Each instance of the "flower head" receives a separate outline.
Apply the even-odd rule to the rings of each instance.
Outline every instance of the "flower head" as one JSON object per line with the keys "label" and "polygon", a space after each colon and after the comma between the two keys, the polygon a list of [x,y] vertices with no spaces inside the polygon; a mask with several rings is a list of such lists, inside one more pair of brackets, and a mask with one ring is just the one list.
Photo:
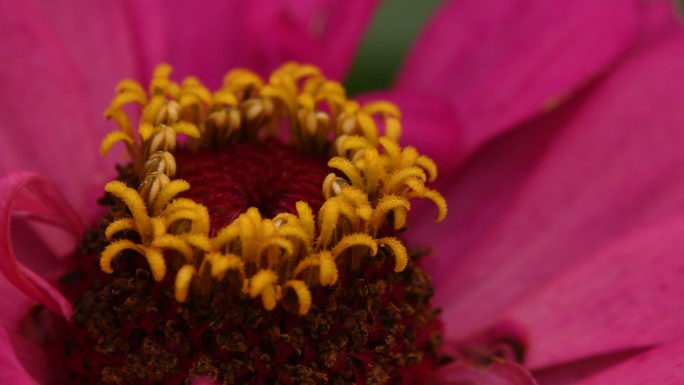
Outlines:
{"label": "flower head", "polygon": [[[436,203],[439,222],[446,216],[446,203],[440,194],[424,185],[438,176],[435,164],[412,147],[402,148],[397,142],[401,133],[400,114],[396,106],[379,100],[361,105],[348,99],[339,83],[327,80],[315,66],[286,63],[265,80],[249,70],[237,69],[226,74],[223,86],[212,93],[193,76],[179,84],[170,79],[171,67],[163,64],[156,68],[147,92],[134,80],[122,80],[105,115],[120,126],[104,138],[100,150],[105,156],[116,143],[124,142],[131,163],[119,168],[119,179],[105,184],[107,213],[89,232],[58,285],[66,300],[53,291],[51,295],[64,305],[60,310],[45,304],[67,318],[39,321],[32,315],[25,319],[45,335],[36,342],[65,368],[53,376],[54,383],[174,383],[207,377],[220,382],[263,383],[274,382],[397,382],[421,379],[439,364],[439,324],[429,302],[432,292],[427,276],[416,265],[398,236],[405,228],[411,198],[426,198]],[[141,107],[136,131],[125,108],[131,103]]]}
{"label": "flower head", "polygon": [[[681,151],[677,148],[684,123],[681,115],[682,33],[667,1],[629,1],[613,4],[582,1],[560,5],[534,1],[454,1],[445,4],[415,46],[393,89],[378,98],[391,100],[401,108],[405,142],[426,151],[439,166],[441,185],[451,210],[444,227],[430,227],[417,207],[408,235],[413,245],[431,245],[433,255],[423,260],[435,279],[437,302],[444,310],[446,344],[460,360],[442,369],[435,382],[526,383],[533,381],[514,360],[528,367],[540,383],[664,383],[681,363],[680,265]],[[3,281],[9,329],[2,333],[4,372],[28,383],[23,363],[42,384],[49,370],[25,358],[44,355],[20,338],[14,326],[27,294],[58,314],[71,315],[71,304],[53,291],[44,277],[51,277],[45,259],[27,267],[13,259],[8,230],[11,216],[26,214],[59,224],[78,237],[83,228],[78,217],[95,218],[92,200],[98,190],[84,186],[104,184],[107,168],[93,155],[76,168],[59,164],[48,148],[73,148],[73,137],[60,135],[50,143],[25,134],[42,127],[61,132],[78,132],[78,139],[90,138],[102,108],[85,107],[92,102],[104,106],[114,80],[131,73],[142,79],[160,61],[172,61],[181,75],[197,73],[214,88],[224,70],[245,64],[263,75],[287,58],[315,62],[328,74],[340,75],[329,67],[349,60],[330,59],[330,42],[348,34],[330,32],[331,20],[359,20],[351,17],[320,17],[360,8],[356,3],[330,8],[314,2],[294,12],[281,12],[288,7],[236,6],[229,14],[240,20],[246,7],[253,28],[244,33],[241,22],[225,22],[226,14],[211,11],[201,24],[209,38],[189,39],[202,33],[162,26],[178,14],[189,20],[198,14],[182,7],[156,8],[152,1],[108,10],[97,31],[119,31],[132,19],[143,44],[135,48],[125,33],[114,33],[106,48],[123,52],[112,60],[92,52],[102,45],[96,34],[79,33],[84,22],[51,23],[55,35],[33,28],[56,11],[38,2],[33,7],[6,2],[9,19],[0,33],[21,30],[35,31],[4,39],[11,52],[24,52],[27,46],[46,47],[47,56],[19,55],[22,71],[0,71],[0,83],[15,96],[3,101],[3,122],[12,122],[12,130],[3,128],[3,170],[32,166],[54,177],[59,187],[34,173],[15,173],[3,179],[0,195],[4,226],[0,231],[4,271],[13,285]],[[179,154],[159,154],[135,168],[160,171],[138,193],[144,202],[160,194]],[[15,240],[35,229],[58,250],[61,237],[13,221]],[[214,127],[235,125],[235,114],[223,110],[212,117]],[[35,242],[14,242],[14,249],[33,247],[30,255],[50,255]],[[177,131],[169,124],[153,146],[170,144]],[[147,44],[151,32],[165,30],[168,43]],[[237,55],[215,50],[227,35]],[[178,107],[172,104],[160,112],[163,121],[173,120]],[[51,88],[27,92],[27,77]],[[118,264],[143,251],[112,257],[114,275]],[[134,243],[153,250],[160,245],[135,239]],[[79,215],[54,191],[61,188]],[[192,278],[184,307],[200,289],[193,289]],[[60,97],[34,98],[57,90]],[[56,39],[65,42],[65,49],[51,45]],[[127,211],[124,200],[109,200]],[[201,61],[206,71],[190,68]],[[59,64],[47,72],[43,63]],[[311,125],[326,124],[316,116]],[[122,230],[115,242],[132,230]],[[186,48],[186,41],[203,42]],[[169,58],[169,53],[187,53]]]}

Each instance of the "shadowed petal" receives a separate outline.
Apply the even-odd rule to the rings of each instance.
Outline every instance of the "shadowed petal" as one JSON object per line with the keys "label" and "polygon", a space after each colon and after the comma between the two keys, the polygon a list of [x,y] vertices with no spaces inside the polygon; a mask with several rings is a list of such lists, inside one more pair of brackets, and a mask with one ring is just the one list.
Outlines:
{"label": "shadowed petal", "polygon": [[200,3],[184,0],[163,1],[159,0],[127,1],[131,19],[136,21],[136,32],[140,37],[140,53],[148,73],[162,60],[173,65],[178,76],[196,75],[210,87],[218,86],[225,73],[235,67],[246,67],[265,76],[286,61],[294,60],[318,65],[329,78],[340,79],[344,77],[350,65],[357,46],[377,4],[378,0],[296,0],[212,1]]}
{"label": "shadowed petal", "polygon": [[0,306],[3,310],[0,314],[0,324],[4,326],[15,326],[17,322],[24,313],[26,309],[33,301],[11,283],[7,279],[4,275],[0,275],[0,293],[3,293],[0,297]]}
{"label": "shadowed petal", "polygon": [[6,331],[0,327],[0,383],[4,384],[21,385],[39,385],[36,381],[25,369],[20,362],[15,352],[9,337]]}
{"label": "shadowed petal", "polygon": [[127,24],[115,2],[99,3],[88,1],[59,2],[49,1],[24,1],[8,0],[0,3],[0,89],[4,90],[0,109],[0,129],[2,136],[0,143],[0,176],[16,168],[30,168],[45,174],[61,186],[69,202],[81,212],[92,218],[95,214],[92,199],[113,171],[111,165],[116,159],[103,160],[98,153],[99,142],[106,132],[102,113],[108,104],[117,80],[135,73],[134,57]]}
{"label": "shadowed petal", "polygon": [[229,69],[247,64],[244,57],[247,42],[245,27],[245,14],[250,2],[234,1],[208,1],[200,3],[184,0],[129,0],[124,3],[129,19],[133,24],[132,33],[138,38],[138,53],[143,69],[139,79],[148,79],[155,66],[162,62],[167,62],[174,67],[174,77],[180,79],[188,75],[196,76],[204,83],[211,87],[219,87],[222,77]]}
{"label": "shadowed petal", "polygon": [[541,385],[575,385],[580,381],[600,373],[620,364],[637,355],[643,353],[644,349],[614,353],[606,355],[587,357],[581,360],[532,371],[533,375],[536,381]]}
{"label": "shadowed petal", "polygon": [[523,368],[517,364],[506,362],[496,362],[486,369],[480,369],[455,363],[447,366],[439,370],[433,377],[434,383],[438,385],[536,385],[536,383],[530,374]]}
{"label": "shadowed petal", "polygon": [[[436,245],[434,262],[437,302],[444,307],[444,318],[459,320],[447,324],[447,332],[464,335],[486,326],[505,310],[587,256],[621,236],[653,220],[684,208],[684,155],[680,147],[684,139],[684,88],[671,80],[684,78],[684,35],[678,33],[641,53],[565,109],[557,110],[559,116],[575,109],[563,119],[547,120],[561,126],[548,126],[557,133],[549,145],[542,143],[542,153],[533,143],[529,150],[542,158],[539,162],[526,161],[507,173],[491,172],[502,179],[473,187],[490,189],[490,195],[504,195],[501,205],[480,199],[478,193],[467,185],[453,186],[463,188],[445,192],[450,203],[459,195],[471,201],[470,213],[483,213],[488,217],[475,234],[468,234],[471,225],[452,209],[445,226],[449,230],[438,234],[433,227],[417,225],[409,234],[416,241],[422,239]],[[508,168],[506,152],[491,152],[478,162],[489,162],[488,168]],[[453,234],[467,233],[466,244]]]}
{"label": "shadowed petal", "polygon": [[37,220],[67,229],[77,241],[83,233],[83,227],[78,216],[64,199],[55,185],[45,177],[35,173],[27,172],[15,172],[0,179],[0,269],[11,283],[25,294],[57,314],[63,316],[67,319],[71,318],[72,308],[70,302],[61,295],[51,284],[16,259],[11,240],[11,219],[17,216]]}
{"label": "shadowed petal", "polygon": [[345,76],[364,32],[379,1],[375,0],[282,0],[275,2],[271,0],[251,1],[247,16],[247,43],[249,64],[264,71],[270,72],[285,61],[292,60],[315,64],[320,67],[328,78],[341,80]]}
{"label": "shadowed petal", "polygon": [[417,42],[402,70],[396,85],[396,89],[442,98],[450,102],[464,123],[459,138],[465,151],[470,152],[491,138],[523,121],[544,113],[561,103],[586,84],[609,69],[611,65],[635,44],[637,36],[648,29],[652,13],[667,9],[670,24],[674,22],[669,2],[624,1],[613,3],[584,0],[557,4],[539,0],[495,1],[466,0],[449,2],[442,7]]}
{"label": "shadowed petal", "polygon": [[639,355],[617,366],[598,375],[576,384],[577,385],[638,385],[647,384],[670,385],[678,385],[684,383],[684,340],[680,339],[671,343],[649,351]]}
{"label": "shadowed petal", "polygon": [[662,344],[684,335],[684,307],[680,304],[684,295],[684,259],[681,254],[684,249],[684,213],[677,216],[627,234],[604,250],[583,260],[581,264],[539,291],[539,293],[515,308],[507,317],[526,326],[530,343],[526,364],[533,368],[548,366],[588,357]]}

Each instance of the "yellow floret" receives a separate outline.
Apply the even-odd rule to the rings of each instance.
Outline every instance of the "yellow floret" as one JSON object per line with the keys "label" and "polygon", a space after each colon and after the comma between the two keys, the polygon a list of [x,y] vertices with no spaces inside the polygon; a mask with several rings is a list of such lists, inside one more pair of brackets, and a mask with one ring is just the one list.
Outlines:
{"label": "yellow floret", "polygon": [[[312,292],[316,287],[339,284],[340,272],[363,268],[364,261],[381,258],[393,258],[395,273],[404,270],[411,260],[402,240],[387,235],[405,228],[411,198],[423,198],[433,201],[438,210],[437,221],[442,221],[447,212],[446,201],[438,192],[427,187],[437,176],[437,165],[412,147],[403,148],[398,144],[401,134],[401,113],[393,103],[376,100],[362,105],[346,97],[344,88],[337,82],[326,79],[316,66],[286,63],[265,80],[251,71],[236,69],[227,74],[220,89],[211,92],[197,78],[188,77],[179,84],[171,79],[172,67],[166,63],[157,67],[147,90],[134,80],[123,80],[117,85],[116,94],[105,115],[119,124],[119,129],[107,135],[101,145],[101,154],[106,155],[115,143],[124,142],[138,180],[135,189],[119,181],[110,182],[104,189],[123,203],[130,214],[114,219],[104,232],[108,242],[100,258],[101,269],[108,274],[116,273],[115,259],[124,254],[145,258],[155,281],[162,282],[171,274],[174,296],[179,303],[187,302],[191,292],[212,290],[218,282],[228,279],[232,288],[251,298],[260,298],[265,309],[271,310],[284,300],[288,309],[304,315],[312,308]],[[177,165],[173,154],[177,147],[185,145],[191,149],[218,148],[241,140],[258,141],[270,136],[280,136],[283,121],[288,126],[288,141],[302,152],[329,155],[328,165],[332,170],[320,187],[325,201],[316,214],[306,202],[296,202],[295,213],[282,213],[267,219],[253,206],[211,238],[209,211],[204,205],[178,195],[193,188],[185,180],[175,179]],[[132,130],[130,118],[122,108],[131,104],[141,106],[137,131]]]}

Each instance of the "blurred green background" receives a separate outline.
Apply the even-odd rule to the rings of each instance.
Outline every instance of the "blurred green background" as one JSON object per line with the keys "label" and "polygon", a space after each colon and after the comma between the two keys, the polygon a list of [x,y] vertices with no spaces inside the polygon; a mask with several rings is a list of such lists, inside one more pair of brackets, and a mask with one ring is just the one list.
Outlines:
{"label": "blurred green background", "polygon": [[350,95],[354,95],[364,91],[369,90],[388,87],[391,83],[414,39],[435,9],[441,2],[441,0],[384,0],[379,7],[362,43],[347,80],[347,90]]}

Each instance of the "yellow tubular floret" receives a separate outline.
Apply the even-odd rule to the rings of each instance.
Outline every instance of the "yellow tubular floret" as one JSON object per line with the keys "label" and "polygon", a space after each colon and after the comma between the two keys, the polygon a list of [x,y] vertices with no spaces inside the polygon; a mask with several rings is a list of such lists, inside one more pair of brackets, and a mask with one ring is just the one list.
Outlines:
{"label": "yellow tubular floret", "polygon": [[370,221],[371,225],[376,231],[380,229],[389,213],[394,213],[394,229],[399,230],[405,226],[406,218],[406,213],[410,208],[410,204],[407,198],[393,195],[386,195],[381,198],[372,214]]}
{"label": "yellow tubular floret", "polygon": [[120,142],[124,142],[128,146],[132,146],[134,143],[134,139],[129,135],[121,131],[114,131],[106,135],[101,144],[100,149],[102,156],[106,156],[109,152],[114,144]]}
{"label": "yellow tubular floret", "polygon": [[145,231],[151,227],[150,220],[147,214],[147,208],[144,202],[138,193],[133,189],[129,187],[124,183],[119,181],[111,181],[105,187],[105,191],[113,195],[124,202],[130,211],[139,230],[140,231]]}
{"label": "yellow tubular floret", "polygon": [[217,279],[222,280],[228,271],[231,270],[238,272],[240,276],[244,279],[245,275],[244,266],[244,262],[239,256],[231,254],[225,255],[218,253],[210,253],[206,258],[211,262],[211,275]]}
{"label": "yellow tubular floret", "polygon": [[153,212],[159,212],[168,205],[174,197],[182,192],[190,189],[189,183],[184,180],[178,179],[172,181],[162,188],[156,199],[154,203]]}
{"label": "yellow tubular floret", "polygon": [[137,81],[130,79],[125,79],[117,83],[116,89],[116,94],[126,92],[131,92],[145,96],[145,91],[143,87]]}
{"label": "yellow tubular floret", "polygon": [[292,274],[293,277],[301,277],[310,284],[318,283],[323,286],[328,286],[337,282],[338,276],[338,271],[336,263],[332,255],[329,251],[325,251],[307,257],[297,265]]}
{"label": "yellow tubular floret", "polygon": [[125,230],[135,230],[135,222],[130,218],[122,218],[109,224],[105,231],[105,237],[110,240],[118,233]]}
{"label": "yellow tubular floret", "polygon": [[164,257],[160,249],[152,248],[148,248],[144,250],[144,255],[150,267],[154,280],[158,282],[162,281],[166,273],[166,265]]}
{"label": "yellow tubular floret", "polygon": [[341,197],[334,197],[329,199],[324,203],[319,211],[318,220],[319,236],[317,241],[319,245],[325,246],[329,245],[332,241],[341,219],[348,221],[352,228],[357,228],[360,221],[356,214],[353,206],[341,199]]}
{"label": "yellow tubular floret", "polygon": [[175,297],[178,302],[184,303],[187,298],[189,289],[192,279],[196,272],[194,267],[191,265],[183,265],[179,270],[176,276],[175,285]]}
{"label": "yellow tubular floret", "polygon": [[378,167],[380,160],[379,154],[375,148],[368,148],[364,153],[364,167],[363,167],[365,183],[365,190],[371,193],[374,192],[378,188],[378,184],[380,179],[380,173],[381,171]]}
{"label": "yellow tubular floret", "polygon": [[313,239],[315,230],[315,223],[313,214],[312,210],[309,205],[305,202],[300,201],[296,203],[296,208],[299,219],[302,226],[305,231],[310,239]]}
{"label": "yellow tubular floret", "polygon": [[372,118],[368,115],[364,113],[357,113],[357,122],[362,132],[372,145],[376,145],[378,140],[378,131],[375,123]]}
{"label": "yellow tubular floret", "polygon": [[[402,241],[389,235],[405,229],[411,198],[430,199],[438,209],[437,221],[443,220],[447,212],[446,200],[437,192],[425,186],[438,176],[436,163],[412,147],[401,147],[398,142],[402,132],[401,111],[391,102],[375,101],[362,105],[347,98],[344,88],[337,82],[326,79],[317,67],[290,62],[280,67],[267,80],[248,70],[238,69],[228,72],[219,90],[209,90],[197,78],[188,77],[179,82],[171,80],[172,67],[166,63],[157,66],[147,89],[134,80],[122,80],[116,87],[116,94],[104,115],[119,124],[119,129],[107,135],[101,143],[100,151],[105,156],[117,142],[123,142],[132,161],[133,174],[139,180],[126,183],[114,181],[107,184],[104,190],[124,203],[130,214],[116,213],[104,234],[109,243],[101,254],[100,263],[103,272],[114,274],[113,260],[126,251],[145,258],[155,281],[173,284],[174,296],[179,303],[187,302],[193,290],[206,291],[219,287],[240,290],[250,298],[260,298],[265,309],[272,310],[280,302],[290,311],[303,315],[312,309],[312,287],[338,284],[340,272],[363,268],[363,259],[393,257],[395,273],[404,270],[410,261]],[[264,218],[256,207],[249,208],[225,228],[212,230],[209,209],[200,203],[179,196],[192,188],[187,181],[175,178],[178,165],[173,154],[177,147],[185,146],[191,150],[214,149],[244,141],[258,141],[283,133],[283,121],[289,129],[289,140],[298,150],[316,155],[328,154],[330,171],[320,189],[325,200],[316,214],[307,202],[296,202],[294,213],[281,213],[272,218]],[[131,106],[140,106],[140,112],[129,117],[128,112]],[[225,279],[230,280],[228,285],[214,285]],[[173,280],[166,280],[167,270]],[[138,125],[132,125],[134,115]]]}
{"label": "yellow tubular floret", "polygon": [[285,290],[290,289],[294,292],[298,300],[299,307],[298,308],[298,312],[301,316],[307,314],[311,307],[312,301],[311,293],[308,288],[306,284],[302,281],[296,280],[290,280],[284,286]]}
{"label": "yellow tubular floret", "polygon": [[399,118],[387,118],[385,121],[385,136],[395,141],[398,141],[401,135],[401,124]]}
{"label": "yellow tubular floret", "polygon": [[430,159],[424,156],[419,156],[416,160],[416,164],[423,169],[427,173],[429,182],[434,182],[437,177],[437,167],[435,163]]}
{"label": "yellow tubular floret", "polygon": [[191,123],[187,122],[180,122],[173,125],[172,128],[176,133],[183,134],[193,138],[199,138],[201,134],[197,126]]}
{"label": "yellow tubular floret", "polygon": [[120,110],[122,106],[131,103],[137,103],[142,106],[143,106],[147,103],[147,99],[144,93],[140,93],[135,91],[130,91],[126,90],[116,95],[107,110],[106,115],[112,111]]}
{"label": "yellow tubular floret", "polygon": [[137,244],[129,240],[117,240],[106,247],[102,253],[100,260],[100,266],[102,270],[106,273],[114,273],[111,265],[114,258],[124,250],[131,250],[140,253],[141,249]]}
{"label": "yellow tubular floret", "polygon": [[406,179],[406,185],[410,187],[414,192],[414,193],[409,194],[409,197],[416,197],[425,198],[431,200],[436,205],[438,209],[438,213],[437,217],[434,221],[438,222],[442,221],[446,216],[447,212],[447,205],[445,199],[437,191],[426,188],[421,180],[413,179]]}
{"label": "yellow tubular floret", "polygon": [[336,258],[349,248],[357,246],[365,246],[368,250],[370,256],[375,256],[377,252],[377,244],[375,240],[369,235],[364,233],[354,233],[356,234],[351,234],[344,237],[335,245],[331,251],[332,256]]}
{"label": "yellow tubular floret", "polygon": [[229,72],[224,78],[224,87],[227,92],[238,92],[248,88],[253,88],[258,89],[263,86],[263,82],[260,76],[250,71],[242,69],[237,69]]}
{"label": "yellow tubular floret", "polygon": [[375,114],[385,114],[393,117],[400,118],[401,114],[399,108],[395,104],[385,101],[372,101],[367,103],[363,106],[363,110],[367,113],[372,115]]}
{"label": "yellow tubular floret", "polygon": [[250,279],[249,286],[249,294],[251,298],[261,297],[264,308],[269,311],[274,309],[279,295],[277,286],[278,276],[273,271],[267,270],[261,270]]}
{"label": "yellow tubular floret", "polygon": [[368,140],[364,137],[356,135],[341,135],[336,139],[335,144],[335,148],[339,156],[346,156],[348,151],[352,151],[363,150],[372,146]]}
{"label": "yellow tubular floret", "polygon": [[396,141],[386,137],[379,138],[379,142],[385,150],[386,155],[389,159],[391,168],[395,169],[399,167],[401,162],[402,152],[400,147]]}
{"label": "yellow tubular floret", "polygon": [[150,101],[145,107],[142,112],[142,123],[155,124],[157,123],[157,118],[163,108],[167,105],[168,101],[163,95],[156,95],[151,97]]}
{"label": "yellow tubular floret", "polygon": [[386,190],[392,192],[400,190],[406,183],[407,179],[417,179],[423,182],[425,181],[427,177],[422,169],[417,167],[410,167],[395,171],[392,174],[387,182],[386,186]]}
{"label": "yellow tubular floret", "polygon": [[176,251],[181,254],[188,261],[193,260],[194,250],[188,243],[179,236],[176,236],[168,234],[164,234],[155,238],[150,245],[155,248],[166,249]]}
{"label": "yellow tubular floret", "polygon": [[363,178],[360,171],[354,165],[350,160],[345,158],[339,157],[333,157],[328,163],[329,167],[337,169],[346,175],[353,186],[360,188],[364,187],[363,186]]}
{"label": "yellow tubular floret", "polygon": [[394,271],[399,272],[404,270],[408,263],[409,258],[405,246],[396,238],[389,237],[387,238],[382,238],[377,240],[378,244],[383,247],[386,247],[390,249],[395,260],[395,266]]}
{"label": "yellow tubular floret", "polygon": [[196,250],[199,251],[209,252],[212,249],[209,237],[203,234],[183,233],[182,238],[185,242]]}

